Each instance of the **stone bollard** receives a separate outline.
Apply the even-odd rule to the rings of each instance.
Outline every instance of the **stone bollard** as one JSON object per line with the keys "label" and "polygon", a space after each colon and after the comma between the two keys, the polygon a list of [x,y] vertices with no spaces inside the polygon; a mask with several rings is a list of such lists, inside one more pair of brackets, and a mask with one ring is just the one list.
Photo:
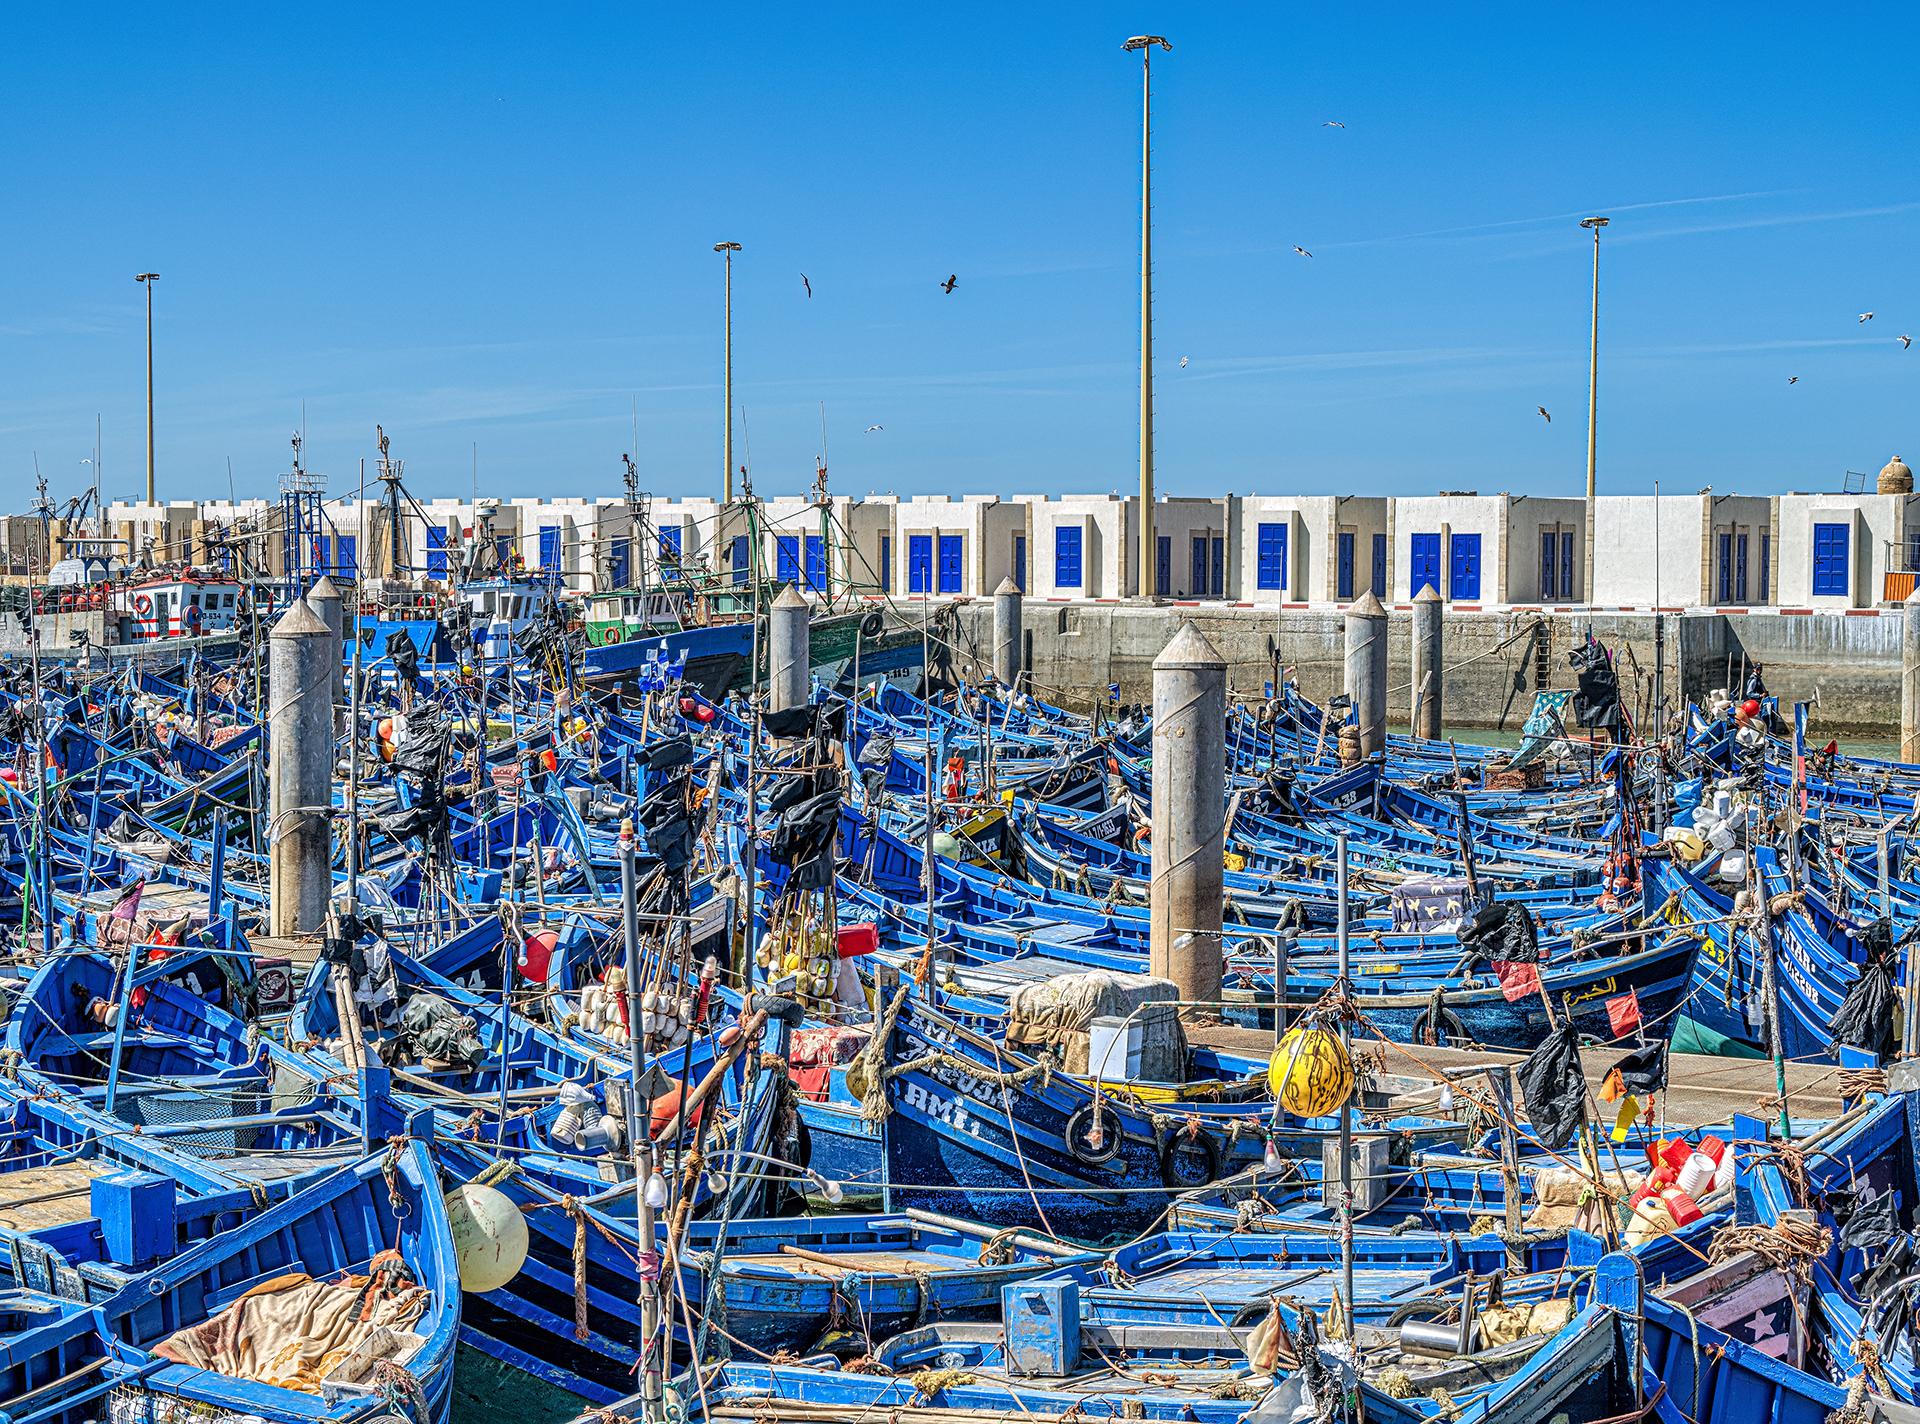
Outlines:
{"label": "stone bollard", "polygon": [[1014,688],[1022,668],[1022,639],[1023,629],[1022,592],[1009,576],[1002,580],[993,597],[993,675],[1003,688],[1010,691]]}
{"label": "stone bollard", "polygon": [[1444,679],[1444,600],[1429,583],[1413,600],[1411,663],[1412,679],[1410,724],[1415,737],[1438,741],[1443,735]]}
{"label": "stone bollard", "polygon": [[1352,702],[1356,717],[1357,747],[1359,758],[1365,760],[1385,750],[1387,671],[1387,613],[1370,589],[1346,609],[1345,620],[1345,690]]}
{"label": "stone bollard", "polygon": [[272,629],[269,642],[269,710],[270,918],[273,935],[288,938],[317,932],[324,922],[332,889],[330,816],[335,742],[330,675],[341,665],[331,632],[308,603],[296,599]]}
{"label": "stone bollard", "polygon": [[790,583],[775,600],[769,615],[769,643],[770,709],[776,711],[803,706],[810,698],[810,605]]}
{"label": "stone bollard", "polygon": [[1150,972],[1177,984],[1182,1001],[1212,1005],[1220,999],[1223,957],[1221,941],[1226,797],[1226,661],[1191,623],[1185,623],[1153,663],[1152,794],[1150,921]]}

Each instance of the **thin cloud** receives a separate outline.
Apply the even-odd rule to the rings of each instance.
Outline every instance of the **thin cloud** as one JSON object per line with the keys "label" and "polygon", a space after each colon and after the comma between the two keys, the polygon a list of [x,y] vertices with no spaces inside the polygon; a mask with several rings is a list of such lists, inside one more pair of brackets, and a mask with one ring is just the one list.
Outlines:
{"label": "thin cloud", "polygon": [[1610,215],[1629,212],[1745,201],[1787,195],[1804,190],[1766,190],[1707,195],[1626,204],[1600,205],[1558,213],[1342,241],[1324,241],[1320,245],[1327,249],[1370,246],[1436,238],[1490,236],[1516,229],[1574,220],[1598,213]]}

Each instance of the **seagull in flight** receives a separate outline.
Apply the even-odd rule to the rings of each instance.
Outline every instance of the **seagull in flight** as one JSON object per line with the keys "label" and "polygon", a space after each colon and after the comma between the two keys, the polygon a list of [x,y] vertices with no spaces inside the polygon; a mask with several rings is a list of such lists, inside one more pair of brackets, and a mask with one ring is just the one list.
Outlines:
{"label": "seagull in flight", "polygon": [[1797,375],[1788,377],[1788,384],[1791,385],[1797,383],[1800,378]]}
{"label": "seagull in flight", "polygon": [[1184,355],[1179,358],[1178,364],[1180,368],[1186,368],[1189,362],[1189,357]]}
{"label": "seagull in flight", "polygon": [[950,295],[957,285],[957,274],[951,274],[944,283],[939,284],[944,292]]}
{"label": "seagull in flight", "polygon": [[1324,122],[1322,126],[1344,130],[1346,126],[1345,122],[1329,120]]}
{"label": "seagull in flight", "polygon": [[872,424],[867,427],[863,433],[873,433],[883,431],[884,427],[880,424]]}
{"label": "seagull in flight", "polygon": [[1864,323],[1873,319],[1876,314],[1872,311],[1867,311],[1862,313],[1858,317],[1858,323]]}
{"label": "seagull in flight", "polygon": [[810,281],[804,272],[800,274],[806,291],[806,295],[810,298],[813,296]]}
{"label": "seagull in flight", "polygon": [[1912,336],[1907,334],[1902,334],[1895,338],[1902,344],[1904,350],[1910,348],[1913,340]]}
{"label": "seagull in flight", "polygon": [[1313,254],[1301,245],[1295,244],[1293,249],[1296,253],[1305,257],[1311,258]]}
{"label": "seagull in flight", "polygon": [[1536,407],[1537,412],[1544,420],[1550,424],[1552,417],[1543,405]]}

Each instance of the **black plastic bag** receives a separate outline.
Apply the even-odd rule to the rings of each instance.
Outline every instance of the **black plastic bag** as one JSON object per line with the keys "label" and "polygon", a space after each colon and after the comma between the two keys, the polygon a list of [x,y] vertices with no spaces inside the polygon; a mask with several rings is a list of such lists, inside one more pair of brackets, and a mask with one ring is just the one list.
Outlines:
{"label": "black plastic bag", "polygon": [[635,763],[653,771],[665,771],[692,764],[693,756],[693,747],[690,739],[684,736],[675,736],[650,743],[635,754]]}
{"label": "black plastic bag", "polygon": [[768,735],[778,738],[797,738],[811,735],[815,727],[815,708],[810,704],[767,712],[762,714],[762,726]]}
{"label": "black plastic bag", "polygon": [[1605,646],[1594,640],[1574,649],[1569,655],[1569,662],[1577,677],[1578,689],[1571,702],[1577,724],[1588,729],[1611,730],[1621,726],[1621,711],[1617,674]]}
{"label": "black plastic bag", "polygon": [[1550,1150],[1565,1146],[1582,1122],[1586,1085],[1578,1050],[1577,1030],[1569,1023],[1553,1031],[1524,1061],[1517,1072],[1530,1123],[1539,1142]]}
{"label": "black plastic bag", "polygon": [[1883,920],[1870,926],[1861,937],[1870,957],[1830,1022],[1835,1044],[1858,1047],[1873,1052],[1883,1063],[1892,1059],[1897,1051],[1894,1017],[1895,990],[1893,985],[1891,935]]}
{"label": "black plastic bag", "polygon": [[404,683],[412,683],[418,677],[418,652],[405,629],[398,629],[388,639],[385,646],[386,654],[393,666],[397,677]]}
{"label": "black plastic bag", "polygon": [[1531,912],[1522,904],[1511,901],[1494,901],[1477,912],[1472,922],[1460,935],[1462,942],[1478,950],[1490,960],[1518,963],[1540,963],[1541,955],[1537,931]]}

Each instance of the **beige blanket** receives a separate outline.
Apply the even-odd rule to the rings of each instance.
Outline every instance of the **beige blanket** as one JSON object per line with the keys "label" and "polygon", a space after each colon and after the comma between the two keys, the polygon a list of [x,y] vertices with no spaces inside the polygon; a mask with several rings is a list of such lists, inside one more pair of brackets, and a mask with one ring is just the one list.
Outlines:
{"label": "beige blanket", "polygon": [[211,1319],[176,1333],[154,1349],[154,1354],[174,1362],[256,1382],[317,1395],[320,1380],[383,1327],[395,1331],[408,1331],[426,1310],[431,1292],[414,1284],[380,1284],[369,1290],[369,1276],[347,1276],[336,1282],[320,1282],[302,1273],[290,1273],[259,1284]]}

